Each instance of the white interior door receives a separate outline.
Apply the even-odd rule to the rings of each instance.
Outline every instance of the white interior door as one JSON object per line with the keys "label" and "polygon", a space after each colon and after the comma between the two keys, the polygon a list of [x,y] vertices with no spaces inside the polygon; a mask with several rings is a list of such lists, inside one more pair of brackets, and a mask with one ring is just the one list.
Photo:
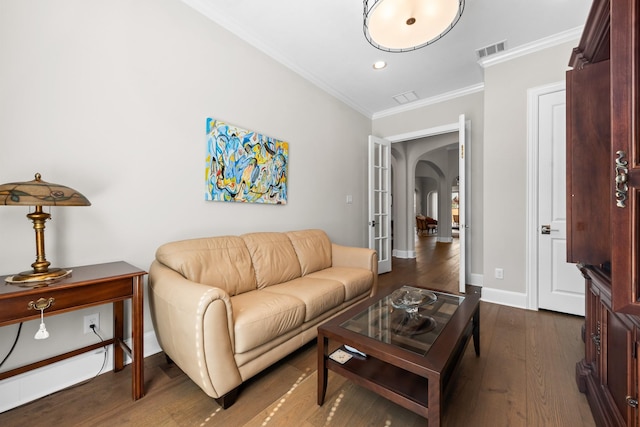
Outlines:
{"label": "white interior door", "polygon": [[369,207],[368,212],[369,224],[369,248],[376,250],[378,255],[378,273],[383,273],[391,271],[391,229],[390,225],[391,209],[390,177],[391,173],[390,167],[391,163],[390,156],[391,141],[369,135],[368,176]]}
{"label": "white interior door", "polygon": [[579,315],[584,315],[585,308],[584,297],[584,280],[575,265],[566,262],[566,97],[565,89],[543,94],[538,97],[538,209],[538,308]]}
{"label": "white interior door", "polygon": [[459,155],[459,181],[458,185],[459,211],[459,249],[460,253],[459,268],[459,291],[464,293],[466,289],[466,229],[468,226],[466,214],[466,163],[467,153],[465,151],[467,137],[465,115],[463,114],[459,116],[459,145],[458,149]]}

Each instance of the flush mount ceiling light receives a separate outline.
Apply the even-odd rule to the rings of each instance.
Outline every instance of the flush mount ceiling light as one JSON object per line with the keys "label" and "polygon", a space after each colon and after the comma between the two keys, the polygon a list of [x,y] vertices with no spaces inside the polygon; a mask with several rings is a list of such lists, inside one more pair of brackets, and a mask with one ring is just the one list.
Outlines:
{"label": "flush mount ceiling light", "polygon": [[391,52],[405,52],[415,50],[433,43],[441,38],[451,30],[462,16],[465,0],[364,0],[364,34],[370,44],[381,50]]}

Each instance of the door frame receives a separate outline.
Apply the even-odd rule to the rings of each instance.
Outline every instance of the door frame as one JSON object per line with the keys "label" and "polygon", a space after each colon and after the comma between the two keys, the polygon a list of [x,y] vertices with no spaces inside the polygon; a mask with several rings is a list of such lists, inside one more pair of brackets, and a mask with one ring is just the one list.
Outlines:
{"label": "door frame", "polygon": [[537,311],[539,307],[538,286],[538,214],[539,203],[538,198],[538,166],[539,162],[538,147],[539,98],[544,95],[559,91],[566,90],[566,81],[561,81],[529,89],[527,93],[527,175],[526,242],[526,253],[525,272],[527,309]]}
{"label": "door frame", "polygon": [[[396,135],[383,137],[392,143],[400,142],[435,136],[455,132],[460,134],[461,126],[464,126],[464,131],[465,141],[463,141],[467,155],[470,151],[469,143],[471,135],[470,120],[466,118],[459,119],[465,115],[461,115],[456,122],[434,127]],[[465,173],[466,182],[465,185],[466,189],[465,202],[466,204],[464,224],[465,228],[465,245],[460,248],[466,252],[460,256],[460,264],[464,263],[461,268],[460,283],[459,287],[460,292],[464,292],[463,283],[472,283],[469,279],[470,275],[470,266],[471,258],[470,254],[471,244],[471,237],[469,232],[471,212],[470,196],[471,181],[471,175]],[[413,240],[413,227],[407,227],[407,243]],[[413,212],[406,212],[406,217],[413,216]],[[470,168],[470,162],[466,164],[466,168]],[[411,219],[408,219],[409,223],[411,223]],[[413,252],[415,258],[415,249]],[[463,273],[465,277],[462,277]]]}

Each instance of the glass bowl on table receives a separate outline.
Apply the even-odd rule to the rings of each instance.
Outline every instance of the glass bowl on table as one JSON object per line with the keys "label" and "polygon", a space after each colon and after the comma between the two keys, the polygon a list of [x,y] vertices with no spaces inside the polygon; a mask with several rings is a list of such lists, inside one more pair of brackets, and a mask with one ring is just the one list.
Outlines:
{"label": "glass bowl on table", "polygon": [[421,312],[420,308],[434,303],[438,300],[436,294],[428,290],[407,286],[403,286],[392,293],[389,298],[389,302],[393,308],[391,315],[392,330],[394,334],[405,336],[410,336],[428,332],[434,329],[437,324],[434,318]]}

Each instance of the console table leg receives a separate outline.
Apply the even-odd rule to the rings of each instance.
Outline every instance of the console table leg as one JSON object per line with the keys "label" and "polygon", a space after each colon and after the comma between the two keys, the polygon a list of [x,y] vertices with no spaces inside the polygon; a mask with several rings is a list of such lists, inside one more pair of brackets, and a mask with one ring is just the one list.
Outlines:
{"label": "console table leg", "polygon": [[132,389],[133,399],[136,400],[144,396],[144,377],[143,372],[144,356],[143,343],[144,339],[143,332],[144,328],[143,323],[143,282],[141,277],[135,277],[133,283],[134,287],[132,301],[132,340],[133,348],[131,349],[132,357]]}
{"label": "console table leg", "polygon": [[124,329],[124,308],[123,301],[117,301],[113,303],[113,316],[114,328],[113,332],[114,336],[113,354],[114,372],[117,372],[122,370],[124,366],[124,352],[120,345],[123,341]]}

